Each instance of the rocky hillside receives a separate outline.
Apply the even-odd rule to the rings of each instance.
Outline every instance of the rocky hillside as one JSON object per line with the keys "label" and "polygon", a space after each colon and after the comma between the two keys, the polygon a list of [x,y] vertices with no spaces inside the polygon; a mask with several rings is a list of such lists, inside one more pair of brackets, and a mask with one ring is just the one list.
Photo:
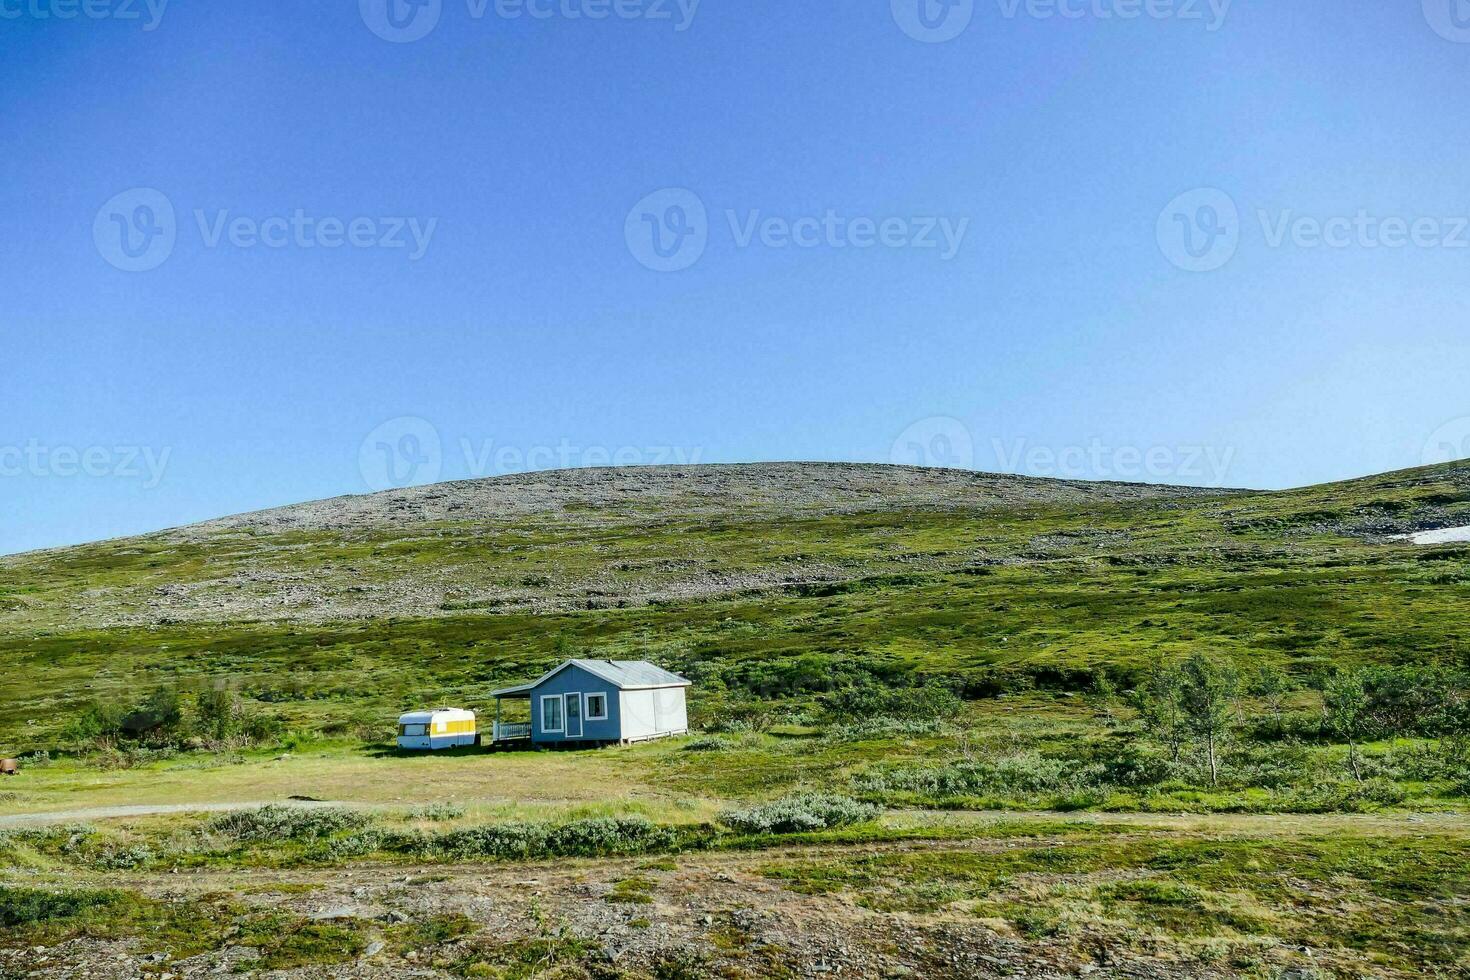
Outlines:
{"label": "rocky hillside", "polygon": [[[1041,507],[1077,510],[1102,505],[1218,496],[1220,491],[1138,484],[1073,482],[945,470],[873,465],[794,463],[573,470],[451,483],[314,502],[247,514],[135,538],[0,559],[0,625],[99,627],[187,622],[308,621],[449,615],[470,610],[540,610],[590,608],[705,598],[779,584],[841,581],[894,565],[945,565],[943,556],[896,543],[907,513],[920,525],[946,513],[974,515]],[[883,536],[872,525],[888,525],[890,541],[840,541],[856,530],[862,538]],[[788,528],[784,542],[770,535]]]}
{"label": "rocky hillside", "polygon": [[335,730],[394,717],[405,703],[482,703],[485,690],[533,677],[572,650],[617,659],[651,659],[701,678],[697,709],[719,697],[804,696],[852,670],[893,678],[909,673],[947,678],[971,695],[1034,684],[1078,689],[1100,670],[1116,673],[1203,648],[1247,663],[1271,661],[1304,676],[1342,662],[1463,661],[1470,648],[1470,544],[1416,546],[1401,534],[1470,524],[1470,464],[1461,463],[1285,492],[1257,493],[1063,482],[875,466],[787,465],[567,472],[447,485],[284,508],[141,537],[0,559],[0,658],[14,683],[0,685],[0,748],[50,737],[77,704],[97,695],[127,701],[160,686],[230,685],[305,729]]}

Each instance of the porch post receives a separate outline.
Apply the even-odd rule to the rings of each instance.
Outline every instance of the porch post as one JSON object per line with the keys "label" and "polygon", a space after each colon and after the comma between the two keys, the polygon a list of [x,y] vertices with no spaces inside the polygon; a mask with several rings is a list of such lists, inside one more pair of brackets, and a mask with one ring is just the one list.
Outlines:
{"label": "porch post", "polygon": [[492,742],[498,740],[498,734],[500,725],[501,713],[502,699],[496,698],[496,713],[492,739]]}

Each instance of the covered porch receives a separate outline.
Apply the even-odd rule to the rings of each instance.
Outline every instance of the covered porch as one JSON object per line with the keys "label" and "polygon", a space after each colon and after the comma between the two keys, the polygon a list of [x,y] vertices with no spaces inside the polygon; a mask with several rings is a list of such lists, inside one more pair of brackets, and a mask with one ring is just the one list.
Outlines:
{"label": "covered porch", "polygon": [[[530,719],[532,690],[533,684],[495,691],[490,695],[495,699],[495,715],[491,733],[491,744],[511,747],[520,744],[529,746],[532,739],[532,723]],[[524,708],[519,707],[524,702]]]}

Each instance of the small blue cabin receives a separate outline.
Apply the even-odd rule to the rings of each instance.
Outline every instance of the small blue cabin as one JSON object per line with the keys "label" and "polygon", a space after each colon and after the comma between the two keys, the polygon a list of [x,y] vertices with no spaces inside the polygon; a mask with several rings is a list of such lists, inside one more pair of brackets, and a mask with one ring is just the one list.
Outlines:
{"label": "small blue cabin", "polygon": [[[497,710],[493,736],[495,743],[529,739],[535,745],[632,743],[688,733],[686,691],[692,682],[648,662],[570,659],[530,684],[493,691]],[[502,703],[508,700],[527,700],[530,704],[530,723],[502,723]]]}

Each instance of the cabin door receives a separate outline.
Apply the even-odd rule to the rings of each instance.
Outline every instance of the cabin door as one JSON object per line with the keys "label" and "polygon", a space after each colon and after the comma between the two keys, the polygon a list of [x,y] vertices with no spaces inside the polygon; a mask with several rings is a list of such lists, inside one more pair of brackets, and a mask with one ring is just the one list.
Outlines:
{"label": "cabin door", "polygon": [[580,694],[566,694],[565,699],[565,737],[570,738],[581,738],[583,734],[582,711],[582,699]]}

